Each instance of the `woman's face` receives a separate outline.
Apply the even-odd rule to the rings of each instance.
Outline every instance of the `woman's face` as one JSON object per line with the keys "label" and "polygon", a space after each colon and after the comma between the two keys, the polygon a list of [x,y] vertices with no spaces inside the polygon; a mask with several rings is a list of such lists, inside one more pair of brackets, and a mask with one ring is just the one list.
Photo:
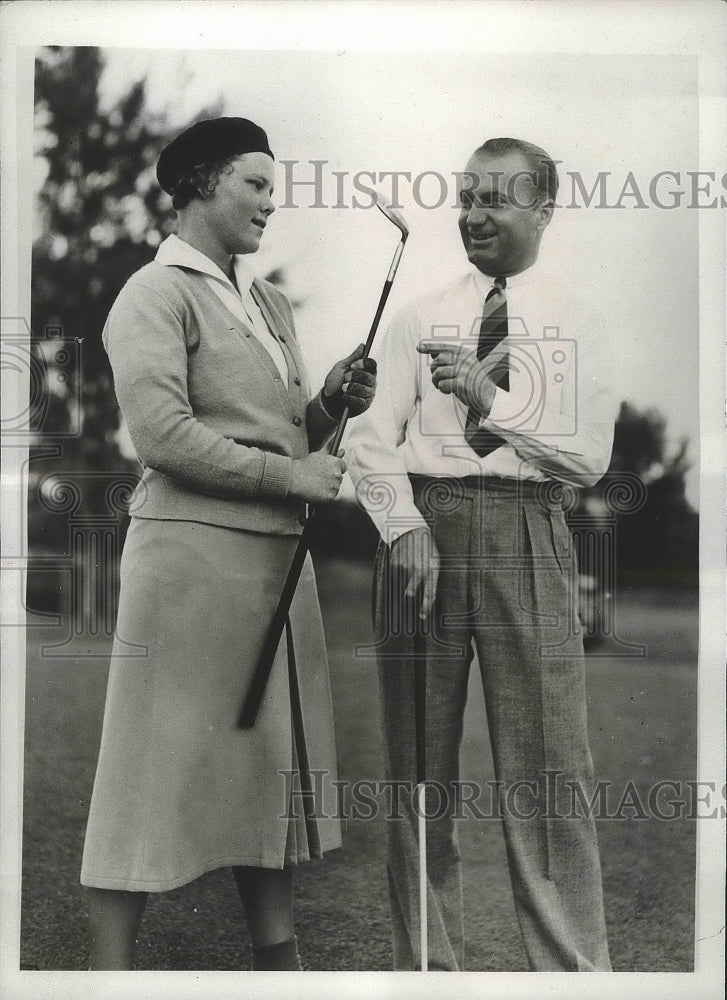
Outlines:
{"label": "woman's face", "polygon": [[274,162],[267,154],[259,151],[240,155],[220,176],[213,195],[205,201],[205,220],[224,251],[229,254],[241,254],[257,252],[267,219],[276,208],[271,201],[274,179]]}

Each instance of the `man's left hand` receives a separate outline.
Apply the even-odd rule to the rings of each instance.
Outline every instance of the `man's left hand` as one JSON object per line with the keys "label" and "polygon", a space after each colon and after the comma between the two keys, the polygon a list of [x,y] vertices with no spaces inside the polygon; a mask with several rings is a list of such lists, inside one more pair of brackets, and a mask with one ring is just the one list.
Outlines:
{"label": "man's left hand", "polygon": [[422,341],[417,347],[419,353],[431,355],[430,369],[434,386],[443,394],[455,394],[460,401],[469,408],[473,408],[484,417],[488,416],[495,397],[496,386],[487,375],[488,369],[477,359],[476,352],[469,347],[448,342]]}
{"label": "man's left hand", "polygon": [[323,404],[334,419],[339,419],[347,406],[350,416],[356,416],[365,412],[370,406],[375,395],[377,366],[375,360],[371,358],[363,359],[364,345],[360,344],[355,351],[335,364],[325,379],[323,391]]}

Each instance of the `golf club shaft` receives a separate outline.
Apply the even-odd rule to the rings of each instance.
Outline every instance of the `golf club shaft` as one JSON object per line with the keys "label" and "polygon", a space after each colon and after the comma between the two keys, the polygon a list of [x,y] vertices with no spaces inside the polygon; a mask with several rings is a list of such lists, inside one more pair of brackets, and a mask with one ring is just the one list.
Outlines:
{"label": "golf club shaft", "polygon": [[427,971],[428,963],[427,888],[426,811],[426,721],[427,650],[425,637],[420,623],[415,627],[414,642],[414,698],[418,833],[419,863],[420,940],[421,971]]}
{"label": "golf club shaft", "polygon": [[[266,636],[238,722],[238,728],[248,729],[254,726],[285,624],[295,593],[309,547],[310,523],[316,511],[312,510],[306,519],[280,597]],[[406,238],[402,237],[397,247],[364,348],[363,359],[368,357],[390,292]],[[350,414],[349,408],[345,407],[328,450],[331,454],[336,455]]]}
{"label": "golf club shaft", "polygon": [[424,659],[417,660],[415,664],[415,713],[416,769],[416,776],[417,784],[424,784],[426,780],[426,663]]}
{"label": "golf club shaft", "polygon": [[418,836],[419,858],[419,888],[420,910],[420,939],[421,971],[424,972],[428,971],[428,923],[427,900],[427,867],[425,793],[426,787],[424,781],[417,786]]}
{"label": "golf club shaft", "polygon": [[[398,245],[390,271],[383,288],[372,324],[366,341],[362,358],[368,358],[391,288],[404,244],[404,240],[401,240]],[[331,454],[337,454],[350,413],[349,408],[346,406],[341,417],[334,437],[329,449]]]}
{"label": "golf club shaft", "polygon": [[238,721],[238,728],[247,729],[254,727],[265,690],[286,621],[309,548],[310,518],[308,516],[303,528],[275,611],[262,648]]}

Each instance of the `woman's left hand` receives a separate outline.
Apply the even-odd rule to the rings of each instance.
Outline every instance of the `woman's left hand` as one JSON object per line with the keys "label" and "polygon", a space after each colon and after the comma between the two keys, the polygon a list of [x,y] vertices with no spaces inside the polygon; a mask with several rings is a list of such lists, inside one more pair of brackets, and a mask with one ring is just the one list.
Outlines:
{"label": "woman's left hand", "polygon": [[376,362],[371,358],[363,359],[364,345],[360,344],[352,353],[335,364],[326,377],[323,390],[323,400],[325,407],[334,418],[339,419],[347,406],[351,416],[358,416],[368,409],[374,397],[376,386]]}

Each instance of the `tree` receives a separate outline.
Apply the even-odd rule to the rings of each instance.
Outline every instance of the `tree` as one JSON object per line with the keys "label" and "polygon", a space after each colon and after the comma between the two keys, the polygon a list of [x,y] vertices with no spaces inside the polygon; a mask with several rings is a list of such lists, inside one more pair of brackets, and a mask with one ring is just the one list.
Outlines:
{"label": "tree", "polygon": [[[616,552],[618,577],[623,582],[642,582],[696,585],[698,578],[698,514],[693,510],[686,497],[685,476],[690,464],[687,457],[688,440],[682,440],[676,450],[670,453],[667,445],[666,420],[657,409],[639,410],[628,402],[622,402],[615,428],[613,451],[608,473],[594,489],[585,492],[581,500],[582,508],[595,498],[603,510],[610,509],[616,518]],[[614,506],[609,500],[609,492],[625,483],[624,493],[629,494],[628,479],[641,487],[633,491],[633,502]]]}
{"label": "tree", "polygon": [[666,423],[659,411],[652,409],[641,412],[627,402],[622,402],[614,433],[614,442],[610,470],[627,471],[635,474],[646,481],[653,478],[653,472],[663,463],[665,451],[665,431]]}
{"label": "tree", "polygon": [[[112,519],[126,527],[117,507],[109,511],[109,477],[132,484],[138,468],[121,454],[117,441],[119,417],[110,368],[100,335],[112,303],[129,276],[153,258],[157,246],[173,229],[173,214],[169,200],[156,183],[155,166],[159,153],[170,138],[167,113],[152,114],[146,106],[146,81],[135,82],[110,110],[101,106],[99,84],[104,66],[100,50],[90,47],[47,47],[37,55],[35,71],[35,128],[37,163],[43,174],[37,198],[32,264],[31,348],[34,358],[33,371],[43,371],[31,425],[35,433],[30,452],[28,527],[30,551],[56,554],[72,562],[76,557],[72,518],[84,517],[87,524]],[[81,483],[76,504],[71,512],[66,498],[76,482]],[[201,109],[199,119],[219,114],[218,108]],[[88,561],[76,572],[75,586],[88,570]],[[64,483],[55,496],[54,483]]]}
{"label": "tree", "polygon": [[[139,81],[108,112],[99,105],[99,82],[104,67],[99,49],[87,47],[65,48],[45,48],[36,59],[35,98],[37,148],[46,166],[46,177],[38,196],[38,236],[33,246],[32,307],[31,325],[36,349],[40,350],[49,329],[81,345],[79,368],[70,374],[65,393],[68,402],[80,400],[83,434],[64,442],[64,461],[76,467],[124,464],[115,441],[118,420],[109,365],[101,343],[101,331],[112,302],[129,276],[152,258],[160,241],[173,230],[173,212],[154,175],[157,157],[169,138],[166,114],[151,114],[145,106],[145,80]],[[37,429],[51,436],[57,428],[47,422]],[[206,109],[199,117],[216,113]]]}

